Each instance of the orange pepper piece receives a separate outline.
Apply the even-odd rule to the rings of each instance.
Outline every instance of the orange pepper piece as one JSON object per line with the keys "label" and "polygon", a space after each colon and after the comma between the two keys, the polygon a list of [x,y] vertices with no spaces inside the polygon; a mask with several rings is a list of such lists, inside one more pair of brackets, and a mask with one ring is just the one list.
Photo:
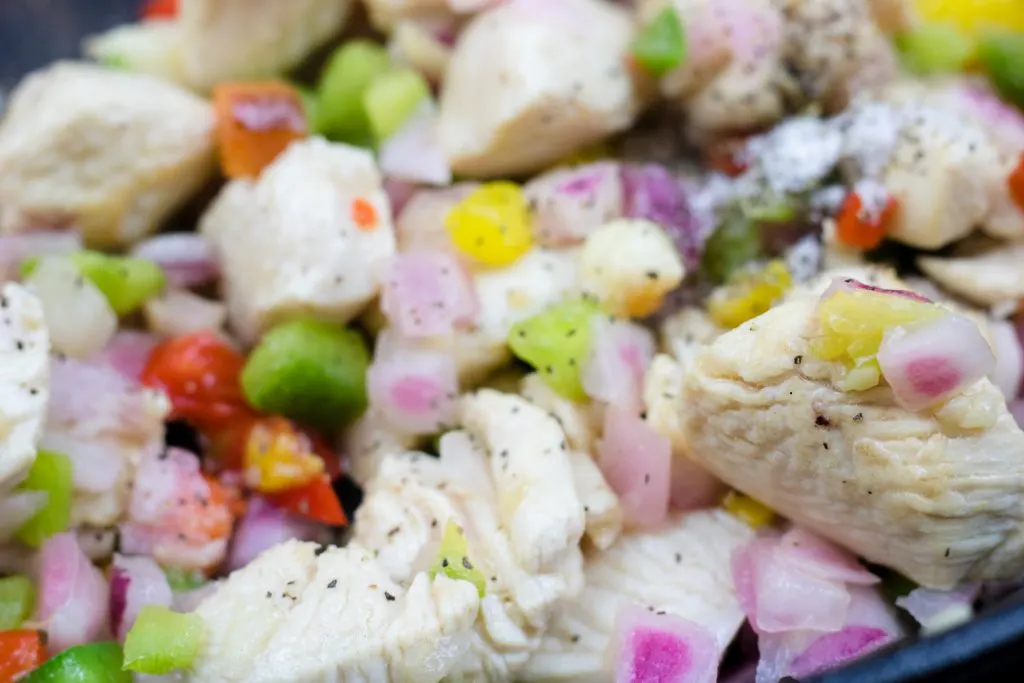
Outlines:
{"label": "orange pepper piece", "polygon": [[264,493],[275,493],[303,486],[324,472],[325,468],[324,462],[315,451],[313,442],[286,419],[273,417],[255,423],[249,433],[245,448],[245,470],[246,483],[252,488]]}
{"label": "orange pepper piece", "polygon": [[300,96],[296,89],[286,83],[278,81],[263,81],[243,83],[221,83],[214,88],[213,97],[217,122],[217,141],[222,170],[228,178],[251,178],[256,176],[294,141],[305,137],[308,129]]}
{"label": "orange pepper piece", "polygon": [[836,236],[841,243],[853,247],[864,249],[873,249],[881,243],[887,232],[888,227],[898,207],[897,201],[893,198],[889,198],[885,206],[877,216],[867,216],[863,210],[863,202],[860,196],[855,192],[851,192],[846,196],[836,220]]}

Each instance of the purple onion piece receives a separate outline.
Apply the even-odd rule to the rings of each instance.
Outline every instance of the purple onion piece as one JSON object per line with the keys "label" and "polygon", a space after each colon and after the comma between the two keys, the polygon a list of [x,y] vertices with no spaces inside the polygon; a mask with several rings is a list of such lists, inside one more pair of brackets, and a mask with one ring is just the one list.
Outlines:
{"label": "purple onion piece", "polygon": [[660,225],[674,242],[688,270],[699,266],[704,243],[708,236],[708,232],[696,215],[681,182],[664,167],[657,164],[638,165],[623,165],[621,170],[624,195],[624,213],[626,217],[647,219]]}
{"label": "purple onion piece", "polygon": [[109,612],[111,630],[116,634],[120,631],[127,603],[127,594],[131,579],[129,573],[116,565],[111,565]]}

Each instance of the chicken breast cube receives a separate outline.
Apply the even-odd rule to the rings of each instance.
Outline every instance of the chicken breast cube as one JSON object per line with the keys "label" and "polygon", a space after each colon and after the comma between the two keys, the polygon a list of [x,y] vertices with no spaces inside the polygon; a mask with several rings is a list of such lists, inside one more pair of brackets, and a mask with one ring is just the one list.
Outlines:
{"label": "chicken breast cube", "polygon": [[33,464],[42,430],[49,394],[49,340],[40,301],[19,284],[7,283],[0,290],[0,400],[0,492],[16,484]]}
{"label": "chicken breast cube", "polygon": [[811,297],[794,299],[721,336],[687,370],[677,404],[688,455],[724,481],[793,520],[819,532],[873,562],[890,566],[928,588],[949,588],[962,581],[1009,578],[1024,570],[1024,542],[1021,531],[1024,502],[1024,436],[1007,410],[1001,393],[989,380],[982,380],[928,411],[910,412],[897,407],[887,386],[857,393],[845,393],[833,388],[838,366],[816,360],[809,351],[817,301]]}
{"label": "chicken breast cube", "polygon": [[1024,298],[1024,270],[1020,267],[1024,259],[1024,244],[1000,244],[979,253],[948,258],[922,256],[917,259],[917,264],[923,272],[948,291],[980,305],[991,306],[1018,301]]}
{"label": "chicken breast cube", "polygon": [[169,20],[121,26],[86,42],[86,53],[96,58],[121,65],[129,69],[170,78],[200,92],[209,92],[218,82],[259,79],[282,74],[299,65],[308,55],[342,30],[354,3],[348,0],[180,0],[176,18]]}
{"label": "chicken breast cube", "polygon": [[200,223],[200,231],[210,240],[220,259],[230,324],[242,339],[250,343],[271,326],[296,316],[309,315],[343,323],[355,317],[377,295],[379,267],[395,252],[395,237],[387,198],[372,156],[363,150],[313,137],[293,144],[265,170],[257,181],[236,180],[226,186]]}
{"label": "chicken breast cube", "polygon": [[628,11],[599,0],[564,0],[554,3],[531,0],[517,0],[482,12],[472,20],[460,37],[448,69],[440,100],[439,139],[456,174],[485,177],[528,173],[545,167],[574,151],[630,126],[640,107],[639,89],[625,63],[634,28]]}
{"label": "chicken breast cube", "polygon": [[730,564],[732,552],[753,537],[750,528],[720,509],[676,515],[656,530],[626,534],[608,550],[589,554],[585,562],[584,591],[561,607],[522,677],[523,681],[559,681],[583,683],[611,680],[606,655],[619,607],[626,601],[660,612],[665,611],[703,626],[716,636],[720,648],[724,649],[733,638],[744,619],[731,581]]}
{"label": "chicken breast cube", "polygon": [[90,64],[62,62],[30,75],[12,94],[5,119],[0,124],[0,234],[17,233],[48,225],[73,225],[79,228],[88,247],[115,247],[129,244],[156,229],[161,222],[209,178],[214,166],[213,142],[214,114],[210,104],[158,78],[105,69]]}

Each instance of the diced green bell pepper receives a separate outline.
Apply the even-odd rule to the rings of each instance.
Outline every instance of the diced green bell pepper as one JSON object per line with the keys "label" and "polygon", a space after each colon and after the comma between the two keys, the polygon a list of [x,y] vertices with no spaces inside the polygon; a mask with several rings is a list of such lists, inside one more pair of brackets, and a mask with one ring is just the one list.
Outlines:
{"label": "diced green bell pepper", "polygon": [[660,77],[683,63],[686,59],[687,43],[682,20],[674,6],[670,4],[655,15],[641,30],[632,47],[632,54],[637,63],[653,75]]}
{"label": "diced green bell pepper", "polygon": [[48,538],[67,529],[70,522],[71,503],[73,487],[73,468],[70,460],[65,454],[42,450],[37,453],[36,459],[27,476],[20,486],[20,490],[42,491],[48,494],[46,506],[16,532],[17,538],[30,547],[39,547]]}
{"label": "diced green bell pepper", "polygon": [[147,605],[142,608],[126,637],[124,647],[124,669],[140,673],[157,674],[166,674],[178,669],[186,669],[191,666],[202,644],[205,633],[205,626],[201,617],[193,613],[179,613],[158,605]]}
{"label": "diced green bell pepper", "polygon": [[197,589],[206,583],[206,577],[199,571],[191,571],[172,567],[164,568],[164,573],[167,579],[169,585],[174,592],[183,592]]}
{"label": "diced green bell pepper", "polygon": [[480,570],[473,565],[468,555],[468,545],[462,530],[454,520],[449,519],[443,534],[437,558],[431,567],[430,572],[431,579],[439,573],[443,573],[453,580],[461,580],[468,581],[476,587],[480,596],[484,596],[486,588],[485,578]]}
{"label": "diced green bell pepper", "polygon": [[296,320],[278,326],[267,333],[249,356],[241,376],[242,389],[248,402],[259,410],[288,417],[305,424],[329,431],[358,416],[367,406],[365,378],[371,355],[359,332],[332,324],[313,320]]}
{"label": "diced green bell pepper", "polygon": [[131,673],[122,670],[123,660],[121,646],[114,642],[104,642],[76,646],[62,652],[47,661],[39,668],[20,679],[18,683],[132,683]]}
{"label": "diced green bell pepper", "polygon": [[961,71],[974,55],[976,50],[976,44],[953,25],[945,23],[924,23],[896,37],[896,44],[900,51],[904,65],[911,71],[918,74],[926,75]]}
{"label": "diced green bell pepper", "polygon": [[377,143],[386,140],[399,130],[422,103],[429,99],[430,95],[429,85],[419,73],[411,69],[394,69],[378,75],[371,82],[363,94],[363,106]]}
{"label": "diced green bell pepper", "polygon": [[363,92],[376,76],[387,71],[390,66],[390,57],[385,49],[372,41],[359,39],[347,42],[334,52],[321,74],[316,90],[318,100],[316,129],[331,139],[366,146],[372,145],[372,132],[369,120],[363,106]]}
{"label": "diced green bell pepper", "polygon": [[0,631],[11,630],[20,628],[22,624],[32,613],[35,601],[35,587],[28,577],[17,575],[0,578]]}
{"label": "diced green bell pepper", "polygon": [[[147,301],[160,293],[166,285],[166,276],[159,266],[147,260],[143,259],[105,254],[100,252],[84,250],[67,255],[69,259],[75,264],[86,278],[101,291],[114,311],[120,316],[133,312]],[[30,258],[23,262],[21,269],[23,277],[28,277],[39,263],[39,258]]]}
{"label": "diced green bell pepper", "polygon": [[1019,107],[1024,107],[1024,33],[1001,31],[987,34],[982,37],[978,46],[978,56],[989,76],[1002,96]]}
{"label": "diced green bell pepper", "polygon": [[724,283],[739,268],[763,255],[758,224],[746,216],[739,209],[729,209],[719,225],[706,242],[702,259],[702,268],[705,274],[713,283]]}

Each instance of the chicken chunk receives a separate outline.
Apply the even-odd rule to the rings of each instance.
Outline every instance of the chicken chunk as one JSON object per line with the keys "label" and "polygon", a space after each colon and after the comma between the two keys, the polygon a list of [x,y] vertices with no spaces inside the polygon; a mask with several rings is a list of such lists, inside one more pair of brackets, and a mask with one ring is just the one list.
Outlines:
{"label": "chicken chunk", "polygon": [[690,365],[702,347],[710,343],[725,331],[714,322],[703,307],[687,306],[665,319],[660,328],[660,340],[662,349],[669,353],[684,367]]}
{"label": "chicken chunk", "polygon": [[63,62],[31,75],[13,92],[0,131],[0,234],[23,232],[47,225],[78,226],[88,247],[115,247],[129,244],[156,229],[170,213],[204,184],[214,169],[213,139],[214,115],[210,104],[158,78],[110,70],[88,64]]}
{"label": "chicken chunk", "polygon": [[585,585],[580,595],[562,606],[522,677],[523,681],[574,681],[581,683],[611,680],[606,654],[620,604],[629,601],[656,611],[665,611],[701,625],[716,636],[719,647],[724,649],[733,638],[744,619],[731,579],[730,564],[732,552],[752,537],[751,529],[724,511],[718,509],[675,515],[660,529],[627,534],[608,550],[590,553],[585,561]]}
{"label": "chicken chunk", "polygon": [[0,288],[0,305],[3,315],[0,321],[0,424],[0,492],[17,483],[33,464],[44,421],[49,394],[49,341],[41,304],[38,299],[19,285],[10,282]]}
{"label": "chicken chunk", "polygon": [[[395,251],[395,238],[388,201],[372,156],[363,150],[312,138],[292,145],[266,169],[257,181],[237,180],[227,185],[201,221],[200,230],[211,242],[220,259],[230,324],[243,340],[250,343],[269,327],[296,316],[309,315],[342,323],[354,318],[378,294],[380,267]],[[358,223],[353,206],[370,215],[370,223]]]}
{"label": "chicken chunk", "polygon": [[576,150],[630,126],[641,107],[640,87],[625,64],[634,26],[627,10],[599,0],[564,0],[554,3],[531,0],[516,0],[485,11],[473,18],[461,35],[450,62],[440,100],[439,137],[454,172],[464,175],[487,177],[535,172]]}
{"label": "chicken chunk", "polygon": [[175,19],[122,26],[86,42],[86,53],[95,58],[134,70],[169,78],[201,92],[209,92],[218,82],[259,79],[283,74],[297,66],[313,51],[341,32],[354,4],[352,0],[180,0]]}
{"label": "chicken chunk", "polygon": [[1024,244],[1002,244],[978,253],[948,258],[924,256],[918,258],[917,263],[923,272],[948,291],[980,305],[991,306],[1024,299],[1024,271],[1020,268],[1024,257]]}
{"label": "chicken chunk", "polygon": [[677,404],[688,455],[728,483],[797,522],[815,530],[873,562],[891,566],[925,587],[949,588],[962,581],[1007,578],[1024,570],[1024,543],[1021,532],[1024,496],[1024,435],[1006,409],[1002,394],[987,378],[925,412],[909,412],[896,406],[890,390],[884,386],[860,393],[845,393],[833,388],[839,366],[814,359],[808,344],[814,333],[816,300],[806,297],[787,302],[721,337],[705,349],[684,376]]}

